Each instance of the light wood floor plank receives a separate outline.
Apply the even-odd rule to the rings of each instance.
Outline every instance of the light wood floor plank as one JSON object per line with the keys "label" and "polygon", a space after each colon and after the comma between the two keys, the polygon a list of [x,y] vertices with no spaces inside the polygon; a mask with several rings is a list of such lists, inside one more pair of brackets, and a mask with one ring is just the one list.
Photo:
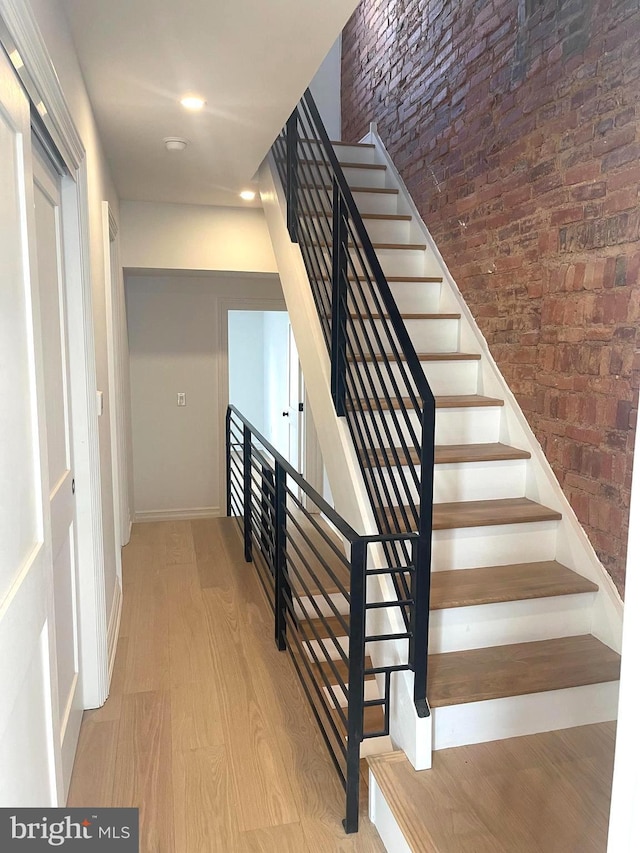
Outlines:
{"label": "light wood floor plank", "polygon": [[228,753],[225,745],[211,748],[184,751],[174,754],[173,777],[176,850],[180,853],[226,853],[239,849],[236,807]]}
{"label": "light wood floor plank", "polygon": [[140,812],[141,853],[175,853],[173,815],[173,793],[170,704],[167,692],[154,691],[134,693],[123,697],[115,766],[113,793],[114,804],[126,807],[138,807]]}
{"label": "light wood floor plank", "polygon": [[116,805],[113,792],[119,724],[118,720],[111,719],[99,722],[90,716],[96,712],[89,711],[84,713],[67,803],[68,807],[111,807]]}

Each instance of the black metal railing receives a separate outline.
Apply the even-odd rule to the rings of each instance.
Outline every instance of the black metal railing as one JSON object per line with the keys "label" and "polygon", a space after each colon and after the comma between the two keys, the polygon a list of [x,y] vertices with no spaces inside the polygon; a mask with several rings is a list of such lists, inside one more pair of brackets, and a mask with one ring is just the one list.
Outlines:
{"label": "black metal railing", "polygon": [[[380,533],[417,532],[416,574],[408,576],[401,572],[392,575],[398,601],[413,600],[416,606],[402,608],[410,635],[409,664],[415,673],[414,700],[420,717],[429,713],[426,697],[433,489],[435,401],[413,345],[312,96],[308,90],[273,146],[273,154],[286,197],[288,226],[291,239],[300,246],[331,361],[331,389],[337,415],[346,417]],[[413,560],[406,541],[384,545],[388,566],[398,566]]]}
{"label": "black metal railing", "polygon": [[[414,607],[415,601],[378,601],[371,593],[370,576],[390,572],[415,574],[415,563],[408,562],[400,568],[372,568],[372,549],[399,542],[407,543],[409,553],[416,554],[417,534],[359,535],[233,406],[228,407],[226,423],[227,515],[237,517],[243,535],[245,560],[255,563],[259,579],[274,612],[274,635],[279,650],[288,649],[296,671],[346,793],[345,831],[357,832],[359,811],[360,747],[364,739],[389,734],[390,674],[408,667],[404,664],[374,667],[368,654],[372,646],[411,639],[409,631],[381,632],[377,627],[381,613],[400,606]],[[378,698],[365,698],[365,680],[375,678],[380,694]]]}

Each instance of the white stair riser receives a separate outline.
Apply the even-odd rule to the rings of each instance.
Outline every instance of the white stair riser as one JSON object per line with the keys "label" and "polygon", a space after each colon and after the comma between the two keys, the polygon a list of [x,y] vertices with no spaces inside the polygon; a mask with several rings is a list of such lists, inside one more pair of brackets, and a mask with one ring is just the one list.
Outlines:
{"label": "white stair riser", "polygon": [[[484,463],[436,464],[434,472],[434,502],[439,503],[458,501],[491,500],[524,496],[526,477],[526,460],[506,460],[501,462]],[[390,471],[386,466],[379,471],[374,468],[367,471],[367,479],[371,478],[379,487],[380,493],[386,496],[388,505],[404,505],[410,501],[417,502],[418,494],[409,466],[401,466]],[[393,465],[393,455],[389,462]],[[416,466],[419,477],[420,468]]]}
{"label": "white stair riser", "polygon": [[398,195],[394,193],[361,193],[352,191],[354,199],[360,212],[375,213],[382,213],[395,214],[397,211]]}
{"label": "white stair riser", "polygon": [[432,709],[434,732],[434,750],[513,737],[613,720],[617,717],[618,682],[605,683],[485,701]]}
{"label": "white stair riser", "polygon": [[[374,248],[383,272],[387,276],[432,276],[440,275],[434,263],[422,250],[404,247],[391,249]],[[350,280],[357,276],[366,288],[368,280],[373,280],[373,272],[365,260],[363,252],[359,255],[354,251],[347,269]],[[331,251],[326,247],[330,244],[323,237],[316,246],[317,260],[331,270]],[[325,257],[324,262],[322,257],[323,253]]]}
{"label": "white stair riser", "polygon": [[[352,187],[367,187],[384,188],[386,181],[386,170],[374,168],[355,168],[343,166],[343,172],[347,182]],[[329,168],[322,163],[301,163],[300,182],[304,185],[330,185],[332,181],[332,173]]]}
{"label": "white stair riser", "polygon": [[436,409],[436,444],[452,444],[485,443],[496,442],[499,438],[502,410],[500,406],[487,407],[441,408]]}
{"label": "white stair riser", "polygon": [[[456,352],[458,348],[459,321],[455,319],[439,320],[426,320],[406,320],[405,324],[417,352]],[[364,320],[364,329],[360,320],[355,318],[348,323],[349,334],[354,335],[361,345],[364,352],[372,352],[390,351],[392,345],[395,341],[393,329],[389,321],[378,320],[374,321]]]}
{"label": "white stair riser", "polygon": [[341,164],[345,162],[374,163],[375,149],[364,146],[356,145],[345,146],[344,144],[339,146],[334,146],[334,150],[338,159]]}
{"label": "white stair riser", "polygon": [[411,221],[403,220],[379,220],[363,219],[367,231],[372,242],[387,243],[406,243],[410,241],[410,235]]}
{"label": "white stair riser", "polygon": [[[478,360],[452,360],[428,361],[420,362],[432,392],[435,396],[446,395],[468,395],[476,393],[478,381]],[[367,396],[366,391],[373,389],[377,392],[382,390],[381,376],[383,381],[388,380],[390,371],[395,381],[395,385],[401,396],[405,396],[407,387],[404,377],[408,375],[408,370],[404,362],[400,368],[397,364],[386,365],[379,362],[376,368],[376,363],[371,362],[363,365],[361,380],[354,380],[354,386],[360,397]]]}
{"label": "white stair riser", "polygon": [[[400,313],[438,313],[440,300],[441,282],[389,282],[389,287]],[[372,313],[384,310],[384,303],[380,294],[376,292],[375,298],[371,296],[368,288],[363,287],[364,297],[360,296],[359,290],[352,281],[350,289],[350,297],[354,305],[362,309],[366,305]]]}
{"label": "white stair riser", "polygon": [[[455,409],[436,409],[436,444],[490,443],[498,441],[500,424],[501,407],[459,408]],[[363,436],[367,437],[375,447],[402,446],[403,440],[409,448],[414,446],[413,438],[406,421],[407,417],[415,436],[419,441],[420,427],[417,415],[394,410],[393,412],[387,410],[381,413],[365,413],[358,420]]]}
{"label": "white stair riser", "polygon": [[445,609],[432,611],[430,620],[429,653],[434,654],[517,643],[532,642],[562,637],[577,636],[590,633],[591,625],[591,609],[594,598],[594,593],[579,594]]}
{"label": "white stair riser", "polygon": [[442,272],[424,250],[402,248],[404,249],[376,249],[376,253],[383,271],[388,276],[438,276]]}
{"label": "white stair riser", "polygon": [[522,562],[546,561],[555,559],[557,527],[558,522],[552,521],[542,522],[433,531],[432,569],[436,571],[512,564]]}
{"label": "white stair riser", "polygon": [[386,187],[386,183],[387,177],[386,170],[370,168],[353,168],[343,165],[342,169],[346,179],[350,187],[371,187],[382,188]]}
{"label": "white stair riser", "polygon": [[[313,605],[306,596],[301,596],[301,600],[305,609],[304,610],[296,600],[294,603],[294,611],[297,618],[301,619],[314,618],[319,615],[330,617],[335,615],[335,611],[332,610],[325,597],[321,595],[316,595],[311,597],[316,606]],[[349,606],[347,601],[341,593],[336,593],[329,596],[332,603],[340,615],[348,615],[349,611]]]}
{"label": "white stair riser", "polygon": [[390,282],[389,286],[399,309],[401,313],[408,312],[437,313],[439,309],[441,288],[441,282]]}

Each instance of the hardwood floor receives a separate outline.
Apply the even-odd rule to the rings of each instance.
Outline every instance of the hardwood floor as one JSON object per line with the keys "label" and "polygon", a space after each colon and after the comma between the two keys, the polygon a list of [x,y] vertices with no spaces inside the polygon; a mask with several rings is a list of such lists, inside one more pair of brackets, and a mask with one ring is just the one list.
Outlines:
{"label": "hardwood floor", "polygon": [[139,806],[142,853],[272,853],[326,853],[332,851],[383,851],[384,847],[367,817],[364,790],[359,834],[347,837],[342,830],[344,794],[286,653],[278,652],[273,641],[273,624],[253,567],[244,562],[238,529],[232,519],[134,525],[131,542],[123,551],[124,606],[111,694],[103,708],[85,713],[68,802],[69,806]]}
{"label": "hardwood floor", "polygon": [[606,850],[615,738],[615,723],[605,723],[439,751],[434,754],[433,770],[415,772],[402,752],[370,758],[369,763],[378,783],[400,826],[411,850],[417,853],[602,853]]}

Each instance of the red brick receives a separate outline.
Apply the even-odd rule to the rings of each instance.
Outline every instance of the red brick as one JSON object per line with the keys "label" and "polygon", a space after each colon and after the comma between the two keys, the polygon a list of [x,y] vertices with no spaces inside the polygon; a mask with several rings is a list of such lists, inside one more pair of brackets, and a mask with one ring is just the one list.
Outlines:
{"label": "red brick", "polygon": [[[637,105],[640,88],[640,62],[635,35],[640,29],[640,10],[632,0],[594,0],[593,9],[572,33],[567,16],[579,3],[541,4],[519,34],[514,0],[464,0],[452,5],[439,0],[404,0],[400,19],[392,5],[375,0],[362,0],[343,34],[343,125],[345,138],[358,139],[374,118],[390,151],[503,371],[600,557],[622,590],[633,440],[637,414],[640,356],[634,356],[635,332],[640,322],[640,221],[637,213],[640,178]],[[439,192],[426,170],[425,161],[437,176]]]}

